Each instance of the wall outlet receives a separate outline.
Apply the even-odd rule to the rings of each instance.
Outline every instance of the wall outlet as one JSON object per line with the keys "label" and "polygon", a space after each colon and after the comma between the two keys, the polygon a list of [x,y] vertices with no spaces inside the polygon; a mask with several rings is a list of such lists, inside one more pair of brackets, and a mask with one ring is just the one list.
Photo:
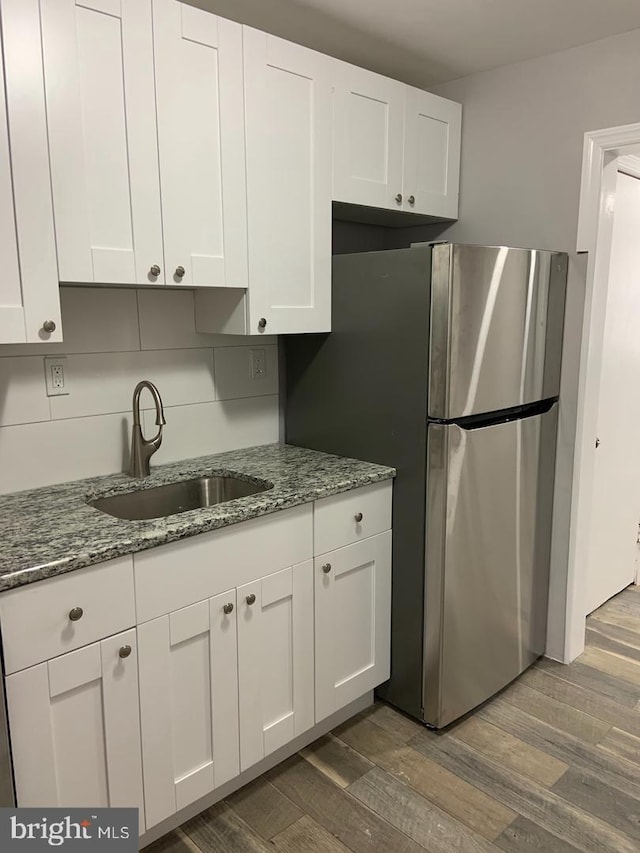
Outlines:
{"label": "wall outlet", "polygon": [[45,372],[47,396],[60,396],[69,394],[67,370],[66,369],[66,356],[61,357],[45,357],[44,361],[45,365]]}
{"label": "wall outlet", "polygon": [[264,379],[266,376],[266,357],[264,349],[251,349],[251,360],[252,372],[251,370],[252,379]]}

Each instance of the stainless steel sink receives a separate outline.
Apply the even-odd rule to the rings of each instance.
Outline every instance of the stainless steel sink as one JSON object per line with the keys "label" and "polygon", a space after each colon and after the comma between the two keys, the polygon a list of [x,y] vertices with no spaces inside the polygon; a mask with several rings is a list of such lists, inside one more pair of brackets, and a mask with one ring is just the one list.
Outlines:
{"label": "stainless steel sink", "polygon": [[205,476],[156,487],[118,494],[89,501],[89,505],[114,517],[130,520],[139,520],[161,518],[191,510],[210,506],[259,493],[272,488],[272,484],[251,482],[231,476]]}

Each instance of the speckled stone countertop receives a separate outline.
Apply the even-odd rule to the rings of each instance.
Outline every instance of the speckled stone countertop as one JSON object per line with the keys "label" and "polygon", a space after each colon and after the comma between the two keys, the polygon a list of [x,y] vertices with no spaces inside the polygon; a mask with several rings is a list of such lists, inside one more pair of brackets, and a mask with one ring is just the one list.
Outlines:
{"label": "speckled stone countertop", "polygon": [[[196,458],[152,468],[150,477],[138,480],[122,473],[66,483],[0,496],[0,592],[121,556],[271,513],[395,476],[395,469],[287,445],[273,444]],[[205,508],[192,510],[164,518],[140,521],[120,520],[88,505],[86,501],[114,494],[153,487],[208,474],[238,474],[244,479],[267,482],[273,486],[264,492]]]}

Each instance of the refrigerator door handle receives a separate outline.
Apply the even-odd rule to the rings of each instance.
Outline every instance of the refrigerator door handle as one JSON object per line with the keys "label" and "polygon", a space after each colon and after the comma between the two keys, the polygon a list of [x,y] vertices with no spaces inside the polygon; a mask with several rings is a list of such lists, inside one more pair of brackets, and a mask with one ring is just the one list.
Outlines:
{"label": "refrigerator door handle", "polygon": [[444,424],[430,422],[427,431],[425,554],[423,657],[422,697],[424,718],[427,723],[434,723],[440,719],[442,711],[442,656],[445,550],[446,537],[447,485],[450,429]]}

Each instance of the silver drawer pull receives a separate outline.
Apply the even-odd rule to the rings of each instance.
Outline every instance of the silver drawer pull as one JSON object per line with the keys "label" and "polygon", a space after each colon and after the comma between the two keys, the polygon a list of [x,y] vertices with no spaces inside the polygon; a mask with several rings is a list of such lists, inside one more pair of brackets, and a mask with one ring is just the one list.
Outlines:
{"label": "silver drawer pull", "polygon": [[233,603],[226,603],[223,607],[223,612],[228,615],[229,614],[233,612],[234,607]]}
{"label": "silver drawer pull", "polygon": [[246,598],[246,602],[248,605],[252,605],[256,602],[256,598],[255,594],[251,593]]}
{"label": "silver drawer pull", "polygon": [[119,657],[123,659],[127,658],[131,655],[132,649],[130,645],[123,645],[118,651]]}
{"label": "silver drawer pull", "polygon": [[326,574],[330,573],[332,568],[331,563],[327,563],[322,566],[322,571]]}
{"label": "silver drawer pull", "polygon": [[69,620],[74,622],[80,620],[83,616],[84,612],[82,607],[73,607],[70,611],[68,615]]}
{"label": "silver drawer pull", "polygon": [[358,512],[354,517],[356,523],[361,523],[363,519],[363,514],[360,512]]}

